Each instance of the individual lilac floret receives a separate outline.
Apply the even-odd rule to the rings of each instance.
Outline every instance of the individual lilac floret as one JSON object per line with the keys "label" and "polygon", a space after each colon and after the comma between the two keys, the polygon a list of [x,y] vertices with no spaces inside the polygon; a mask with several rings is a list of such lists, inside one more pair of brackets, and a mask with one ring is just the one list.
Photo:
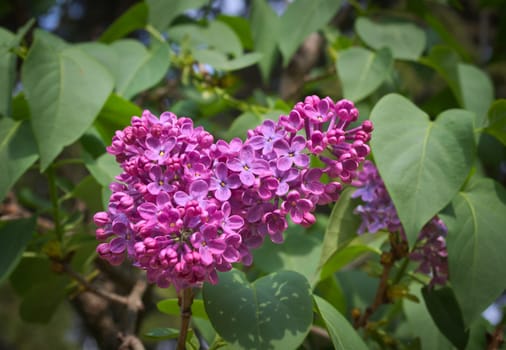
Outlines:
{"label": "individual lilac floret", "polygon": [[[362,234],[366,232],[373,233],[382,230],[390,232],[399,232],[405,240],[404,231],[396,210],[376,167],[371,161],[365,161],[362,170],[358,175],[356,183],[358,188],[352,195],[353,198],[361,198],[364,203],[360,205],[355,209],[355,213],[362,217],[362,222],[357,233]],[[445,238],[447,233],[447,229],[443,221],[436,216],[429,221],[422,229],[413,250],[409,256],[411,260],[421,262],[416,271],[429,275],[431,278],[430,285],[433,286],[437,284],[441,285],[445,284],[448,278],[448,268],[446,244]]]}

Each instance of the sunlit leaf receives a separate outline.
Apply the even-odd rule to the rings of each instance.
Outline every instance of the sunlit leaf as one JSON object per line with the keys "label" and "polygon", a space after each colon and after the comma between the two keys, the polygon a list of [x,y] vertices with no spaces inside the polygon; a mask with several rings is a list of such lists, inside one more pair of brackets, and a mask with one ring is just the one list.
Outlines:
{"label": "sunlit leaf", "polygon": [[391,94],[382,98],[372,110],[371,115],[375,128],[371,144],[377,166],[396,208],[410,243],[414,242],[421,228],[438,212],[450,202],[464,182],[472,165],[475,151],[472,113],[459,109],[448,110],[440,114],[435,121],[430,121],[429,116],[401,95]]}
{"label": "sunlit leaf", "polygon": [[426,44],[426,39],[424,31],[412,23],[390,22],[380,23],[374,22],[365,17],[359,17],[355,23],[355,30],[362,40],[369,46],[377,50],[386,47],[390,49],[394,58],[398,59],[413,60],[417,60],[420,56],[425,48]]}
{"label": "sunlit leaf", "polygon": [[340,350],[346,350],[350,349],[359,350],[369,349],[355,329],[351,325],[345,317],[340,313],[326,300],[314,295],[313,297],[319,312],[324,321],[335,349]]}
{"label": "sunlit leaf", "polygon": [[313,319],[311,294],[309,284],[303,276],[293,271],[280,271],[261,278],[252,283],[248,282],[244,274],[236,269],[225,273],[219,273],[219,283],[215,285],[205,283],[203,291],[205,308],[214,327],[221,336],[235,348],[252,349],[295,349],[301,344],[309,331]]}
{"label": "sunlit leaf", "polygon": [[359,47],[353,47],[340,53],[336,64],[337,68],[337,72],[341,82],[343,90],[343,96],[349,100],[358,101],[366,97],[377,89],[385,80],[390,75],[393,65],[393,60],[389,49],[381,49],[375,52]]}
{"label": "sunlit leaf", "polygon": [[79,49],[68,46],[59,39],[46,32],[39,30],[35,32],[35,40],[22,67],[22,81],[30,108],[32,116],[31,121],[33,131],[38,145],[41,161],[41,170],[45,170],[65,146],[69,145],[77,140],[91,124],[109,95],[113,87],[113,80],[110,74],[94,59]]}

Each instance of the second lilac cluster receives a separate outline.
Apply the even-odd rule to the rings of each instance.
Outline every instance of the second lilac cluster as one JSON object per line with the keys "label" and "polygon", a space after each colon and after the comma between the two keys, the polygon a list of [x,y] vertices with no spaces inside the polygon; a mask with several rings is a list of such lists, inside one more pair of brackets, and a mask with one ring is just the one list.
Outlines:
{"label": "second lilac cluster", "polygon": [[[93,217],[98,227],[96,234],[101,243],[97,249],[99,256],[114,264],[120,264],[127,255],[139,268],[147,271],[148,279],[162,287],[173,285],[178,289],[200,285],[204,280],[216,284],[218,271],[229,271],[234,263],[252,264],[251,249],[259,246],[267,235],[273,242],[282,243],[288,216],[295,224],[310,225],[316,221],[313,212],[316,206],[337,200],[342,182],[350,182],[355,177],[360,164],[369,153],[368,142],[373,125],[368,121],[348,130],[348,126],[358,118],[358,111],[350,101],[344,100],[335,103],[329,98],[321,99],[312,95],[296,105],[289,115],[281,116],[278,122],[268,120],[249,133],[246,140],[217,141],[201,127],[195,127],[190,118],[179,118],[168,111],[158,118],[146,110],[141,117],[134,117],[130,126],[116,133],[108,152],[116,157],[123,170],[111,187],[112,193],[107,211],[98,213]],[[322,166],[318,168],[311,167],[311,157],[318,157]],[[330,180],[322,184],[323,174]]]}
{"label": "second lilac cluster", "polygon": [[[355,212],[361,216],[362,222],[357,233],[362,234],[366,232],[373,233],[382,230],[390,232],[399,232],[405,238],[405,234],[393,202],[377,169],[373,163],[369,161],[365,161],[362,170],[358,173],[356,184],[359,188],[353,193],[352,197],[356,198],[360,197],[364,203],[356,207]],[[447,233],[447,228],[443,221],[436,216],[429,221],[422,229],[417,239],[414,250],[409,255],[410,259],[420,263],[416,271],[426,274],[431,277],[430,285],[440,284],[441,285],[445,284],[448,278],[448,268],[446,244],[445,238]]]}

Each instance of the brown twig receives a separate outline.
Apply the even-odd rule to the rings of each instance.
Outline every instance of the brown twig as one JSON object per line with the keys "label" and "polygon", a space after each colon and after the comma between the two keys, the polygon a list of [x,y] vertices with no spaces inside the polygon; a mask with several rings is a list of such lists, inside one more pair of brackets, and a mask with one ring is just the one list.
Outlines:
{"label": "brown twig", "polygon": [[505,322],[503,321],[497,325],[494,331],[491,335],[488,335],[488,341],[487,350],[499,350],[504,342],[504,332]]}
{"label": "brown twig", "polygon": [[186,342],[187,335],[192,313],[191,310],[191,306],[193,302],[193,296],[194,298],[193,292],[191,288],[185,288],[182,292],[179,301],[181,313],[181,322],[180,331],[177,344],[177,350],[184,350]]}
{"label": "brown twig", "polygon": [[85,290],[90,292],[107,300],[121,304],[127,306],[129,305],[129,298],[124,296],[118,295],[118,294],[99,289],[95,286],[87,281],[84,277],[72,269],[72,267],[67,263],[61,263],[63,271],[66,273],[82,286]]}
{"label": "brown twig", "polygon": [[354,325],[356,329],[363,327],[365,327],[370,317],[380,306],[388,301],[387,290],[388,292],[388,280],[390,272],[395,262],[395,259],[393,259],[393,254],[390,252],[384,252],[381,257],[381,262],[383,266],[383,269],[378,288],[373,302],[371,306],[367,307],[364,313],[355,318]]}

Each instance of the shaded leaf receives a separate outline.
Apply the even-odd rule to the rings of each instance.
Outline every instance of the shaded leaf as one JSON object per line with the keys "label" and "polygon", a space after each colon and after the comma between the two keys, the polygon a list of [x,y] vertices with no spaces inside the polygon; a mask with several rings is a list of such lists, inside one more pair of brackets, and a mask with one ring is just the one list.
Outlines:
{"label": "shaded leaf", "polygon": [[353,213],[358,204],[358,200],[350,198],[354,190],[355,189],[349,187],[342,192],[339,199],[332,209],[324,238],[320,260],[318,268],[320,272],[324,265],[334,254],[338,250],[342,249],[352,241],[357,236],[357,232],[361,222],[361,217]]}
{"label": "shaded leaf", "polygon": [[[166,314],[171,315],[179,315],[181,313],[177,298],[171,298],[167,299],[161,301],[157,303],[158,310]],[[191,304],[192,317],[196,317],[201,318],[207,320],[208,318],[207,314],[205,309],[203,300],[199,299],[194,299],[192,305]]]}
{"label": "shaded leaf", "polygon": [[179,335],[179,331],[178,329],[170,328],[156,328],[144,333],[144,337],[146,337],[152,339],[162,340],[169,339],[177,339]]}
{"label": "shaded leaf", "polygon": [[202,63],[206,63],[217,69],[228,71],[238,70],[252,65],[258,62],[261,58],[263,54],[257,53],[248,53],[231,60],[230,60],[222,53],[218,51],[212,50],[203,49],[201,50],[195,50],[193,54],[196,60]]}
{"label": "shaded leaf", "polygon": [[0,86],[3,86],[0,90],[0,115],[7,116],[11,115],[11,107],[12,91],[14,84],[16,72],[15,69],[16,57],[14,53],[10,51],[15,35],[9,31],[3,28],[0,28]]}
{"label": "shaded leaf", "polygon": [[115,94],[111,94],[99,113],[94,123],[95,127],[106,144],[110,144],[115,131],[124,129],[128,124],[129,125],[133,116],[141,116],[142,110],[137,105]]}
{"label": "shaded leaf", "polygon": [[506,284],[506,274],[497,274],[497,267],[506,265],[506,256],[503,251],[506,244],[506,236],[503,231],[506,226],[506,191],[501,185],[490,179],[473,177],[468,185],[456,195],[449,206],[441,213],[441,217],[448,227],[447,243],[450,280],[462,312],[465,324],[468,327],[503,291]]}
{"label": "shaded leaf", "polygon": [[313,319],[311,294],[309,284],[303,276],[293,271],[280,271],[261,278],[252,283],[248,282],[244,274],[236,269],[225,273],[219,273],[219,283],[215,285],[205,284],[203,290],[205,308],[214,327],[220,335],[234,347],[250,349],[295,349],[300,345],[308,333]]}
{"label": "shaded leaf", "polygon": [[2,247],[2,253],[0,256],[0,284],[7,278],[19,262],[27,244],[31,238],[35,230],[36,224],[36,216],[30,217],[32,218],[0,222],[0,247]]}
{"label": "shaded leaf", "polygon": [[449,287],[445,287],[431,290],[426,287],[422,288],[422,294],[427,308],[434,322],[442,333],[459,349],[465,348],[469,338],[469,332],[466,328],[463,321],[462,314],[452,289]]}
{"label": "shaded leaf", "polygon": [[430,121],[429,116],[405,98],[396,94],[389,94],[381,99],[372,110],[371,119],[375,126],[374,136],[370,142],[377,166],[396,208],[406,233],[409,242],[413,244],[422,227],[437,213],[450,202],[464,182],[471,168],[475,151],[472,114],[467,111],[455,109],[442,112],[435,121]]}
{"label": "shaded leaf", "polygon": [[506,99],[502,99],[494,102],[491,107],[488,113],[489,126],[484,130],[494,136],[499,140],[506,146]]}
{"label": "shaded leaf", "polygon": [[98,40],[105,43],[110,43],[125,36],[135,30],[143,28],[146,26],[148,18],[148,5],[144,2],[140,2],[132,6],[113,22],[101,36]]}
{"label": "shaded leaf", "polygon": [[79,49],[68,46],[59,39],[46,32],[39,30],[35,32],[35,39],[22,68],[22,81],[31,112],[31,124],[38,145],[41,161],[41,170],[45,170],[65,146],[69,145],[77,140],[91,124],[109,95],[113,86],[113,80],[110,74],[94,59]]}
{"label": "shaded leaf", "polygon": [[279,31],[278,44],[283,57],[283,66],[287,65],[298,48],[308,35],[322,28],[334,17],[341,5],[341,0],[296,0],[288,6],[285,12],[282,16]]}
{"label": "shaded leaf", "polygon": [[122,171],[115,159],[115,157],[107,153],[104,154],[95,159],[85,153],[84,155],[85,165],[92,175],[97,181],[100,184],[104,187],[108,188],[109,184],[115,180],[115,176],[119,175]]}
{"label": "shaded leaf", "polygon": [[339,54],[338,59],[336,63],[337,71],[339,77],[343,88],[343,96],[349,100],[358,101],[366,97],[377,89],[386,79],[390,75],[393,65],[392,56],[389,49],[381,49],[375,53],[369,50],[359,47],[352,47]]}
{"label": "shaded leaf", "polygon": [[277,41],[279,36],[279,30],[281,23],[280,19],[273,10],[266,0],[255,0],[252,5],[251,12],[251,27],[255,50],[264,54],[259,62],[259,66],[262,76],[264,82],[267,82],[275,62],[276,56]]}
{"label": "shaded leaf", "polygon": [[314,295],[313,298],[318,309],[320,315],[324,321],[335,349],[340,350],[346,350],[350,349],[357,350],[366,350],[368,348],[357,332],[342,314],[339,312],[326,300]]}
{"label": "shaded leaf", "polygon": [[434,350],[453,350],[454,348],[448,340],[439,330],[435,324],[433,319],[429,313],[423,297],[422,297],[420,288],[416,284],[416,288],[412,288],[409,293],[417,297],[421,302],[417,303],[407,300],[403,301],[403,309],[406,316],[406,321],[405,325],[409,337],[417,337],[421,343],[421,349]]}
{"label": "shaded leaf", "polygon": [[398,59],[413,60],[417,60],[425,49],[426,43],[426,39],[424,31],[411,23],[390,22],[380,23],[376,23],[365,17],[359,17],[355,23],[355,30],[362,40],[369,46],[377,50],[386,47],[390,49],[394,58]]}
{"label": "shaded leaf", "polygon": [[0,164],[2,164],[2,174],[0,177],[0,200],[4,199],[10,189],[15,183],[30,167],[38,159],[37,146],[34,141],[33,134],[28,121],[16,121],[5,117],[0,120]]}

